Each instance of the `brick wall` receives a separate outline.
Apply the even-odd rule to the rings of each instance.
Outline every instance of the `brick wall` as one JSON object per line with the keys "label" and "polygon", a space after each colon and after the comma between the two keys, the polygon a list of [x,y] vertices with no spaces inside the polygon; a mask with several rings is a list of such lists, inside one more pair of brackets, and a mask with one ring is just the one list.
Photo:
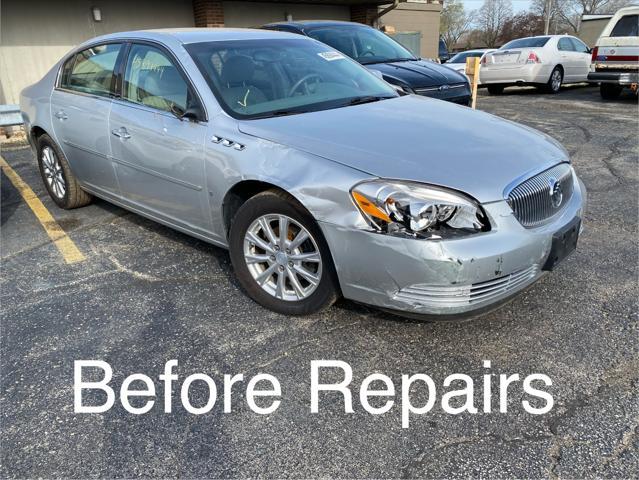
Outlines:
{"label": "brick wall", "polygon": [[368,25],[372,25],[373,19],[378,11],[378,7],[374,6],[363,4],[365,5],[354,5],[350,7],[351,17],[351,21],[361,23]]}
{"label": "brick wall", "polygon": [[197,27],[224,27],[224,22],[225,24],[223,5],[221,1],[211,0],[193,0],[194,18],[196,28]]}

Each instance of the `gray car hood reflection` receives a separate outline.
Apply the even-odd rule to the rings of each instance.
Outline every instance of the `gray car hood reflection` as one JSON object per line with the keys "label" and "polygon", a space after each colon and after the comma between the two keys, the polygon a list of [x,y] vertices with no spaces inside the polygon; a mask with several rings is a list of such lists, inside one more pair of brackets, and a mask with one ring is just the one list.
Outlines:
{"label": "gray car hood reflection", "polygon": [[483,203],[504,199],[504,189],[514,181],[568,159],[565,151],[543,133],[488,114],[442,101],[412,95],[360,105],[297,115],[238,122],[242,132],[316,155],[379,177],[411,180],[443,186],[463,191]]}

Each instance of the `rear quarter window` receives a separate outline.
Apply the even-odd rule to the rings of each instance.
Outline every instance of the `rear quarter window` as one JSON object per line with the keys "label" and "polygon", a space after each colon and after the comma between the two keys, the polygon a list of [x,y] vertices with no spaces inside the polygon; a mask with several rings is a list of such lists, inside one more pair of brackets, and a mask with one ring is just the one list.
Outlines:
{"label": "rear quarter window", "polygon": [[628,15],[620,18],[617,22],[610,35],[612,37],[633,37],[639,36],[639,15]]}

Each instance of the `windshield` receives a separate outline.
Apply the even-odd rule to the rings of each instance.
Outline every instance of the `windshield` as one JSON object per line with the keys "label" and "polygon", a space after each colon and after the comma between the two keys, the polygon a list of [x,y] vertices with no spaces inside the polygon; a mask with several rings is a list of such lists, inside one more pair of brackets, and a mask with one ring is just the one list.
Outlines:
{"label": "windshield", "polygon": [[391,86],[348,58],[324,45],[308,39],[269,39],[198,43],[186,45],[187,50],[193,58],[223,107],[228,113],[236,118],[258,118],[307,112],[340,107],[399,96]]}
{"label": "windshield", "polygon": [[501,50],[516,48],[539,48],[544,46],[548,41],[550,37],[528,37],[530,38],[525,38],[513,40],[502,46],[500,49]]}
{"label": "windshield", "polygon": [[478,58],[482,56],[483,52],[469,51],[471,52],[462,52],[457,54],[450,59],[447,63],[465,63],[467,58],[473,58],[477,57]]}
{"label": "windshield", "polygon": [[365,65],[398,61],[416,60],[415,56],[403,46],[380,31],[366,26],[350,26],[328,26],[309,28],[305,32],[308,36],[327,44],[339,51]]}

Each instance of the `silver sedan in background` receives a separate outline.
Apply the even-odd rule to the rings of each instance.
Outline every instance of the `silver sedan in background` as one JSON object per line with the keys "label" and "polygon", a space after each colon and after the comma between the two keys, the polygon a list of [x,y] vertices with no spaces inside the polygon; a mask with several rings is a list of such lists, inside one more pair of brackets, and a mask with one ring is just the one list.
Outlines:
{"label": "silver sedan in background", "polygon": [[68,53],[42,80],[24,90],[20,98],[24,120],[46,186],[53,200],[62,208],[82,207],[96,196],[220,247],[228,248],[237,277],[247,293],[260,304],[284,314],[308,314],[329,306],[341,295],[352,300],[410,314],[444,316],[477,313],[494,307],[548,272],[576,248],[586,194],[571,165],[567,152],[554,140],[538,131],[477,111],[425,97],[401,94],[357,63],[316,40],[291,34],[258,30],[193,29],[119,33],[94,39]]}
{"label": "silver sedan in background", "polygon": [[466,63],[467,58],[479,58],[481,62],[487,54],[496,51],[496,49],[478,49],[474,50],[469,50],[457,53],[446,62],[445,66],[465,75]]}

